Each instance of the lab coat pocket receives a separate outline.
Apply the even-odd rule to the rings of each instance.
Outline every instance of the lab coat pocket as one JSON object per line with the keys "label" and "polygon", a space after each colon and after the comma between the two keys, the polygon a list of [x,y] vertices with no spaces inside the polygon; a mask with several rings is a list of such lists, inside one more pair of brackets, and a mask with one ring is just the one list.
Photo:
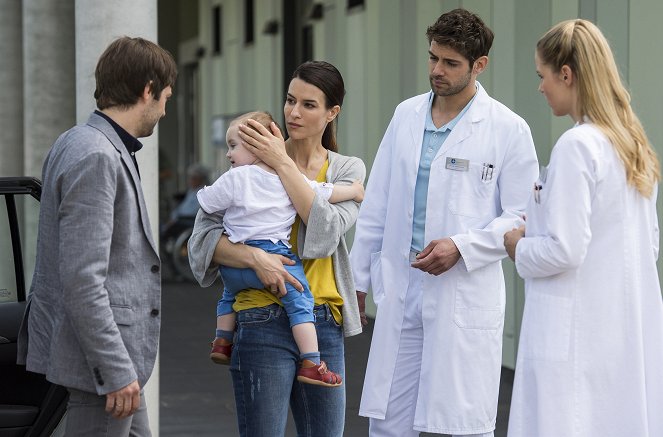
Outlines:
{"label": "lab coat pocket", "polygon": [[520,348],[518,353],[525,359],[558,362],[567,361],[569,357],[573,300],[569,297],[534,292],[527,294],[521,332]]}
{"label": "lab coat pocket", "polygon": [[383,280],[382,273],[381,250],[380,252],[371,253],[370,258],[370,272],[371,286],[373,294],[373,299],[375,304],[377,305],[381,302],[385,295],[384,284]]}
{"label": "lab coat pocket", "polygon": [[495,330],[502,326],[504,315],[504,303],[500,297],[502,294],[499,287],[493,285],[499,276],[494,268],[501,268],[500,264],[496,263],[476,270],[471,273],[462,274],[458,279],[454,305],[454,322],[460,329]]}
{"label": "lab coat pocket", "polygon": [[479,218],[491,213],[492,209],[491,204],[494,194],[497,172],[494,167],[488,168],[484,166],[480,163],[470,162],[468,171],[459,171],[445,170],[454,172],[451,176],[451,194],[449,202],[449,209],[452,214],[462,216]]}

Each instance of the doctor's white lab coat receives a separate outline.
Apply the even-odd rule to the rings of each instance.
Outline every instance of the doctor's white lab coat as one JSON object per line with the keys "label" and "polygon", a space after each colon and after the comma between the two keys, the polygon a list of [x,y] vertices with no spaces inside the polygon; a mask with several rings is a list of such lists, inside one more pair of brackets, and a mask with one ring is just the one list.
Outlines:
{"label": "doctor's white lab coat", "polygon": [[539,193],[531,198],[527,211],[526,238],[520,240],[516,249],[516,267],[526,284],[526,295],[509,421],[509,437],[663,437],[663,306],[656,265],[659,237],[656,209],[656,192],[649,198],[645,198],[626,182],[624,166],[606,137],[593,124],[587,123],[575,127],[563,134],[553,149],[548,170],[542,172],[537,184]]}
{"label": "doctor's white lab coat", "polygon": [[[439,276],[425,275],[422,297],[424,340],[421,372],[414,424],[417,430],[439,433],[482,433],[494,429],[497,407],[505,301],[505,287],[500,260],[506,255],[503,245],[503,234],[519,224],[539,169],[529,127],[521,118],[492,98],[478,84],[478,93],[473,103],[452,131],[433,160],[430,172],[424,245],[435,239],[451,236],[463,256],[456,266]],[[370,286],[378,308],[360,408],[360,415],[380,419],[385,417],[404,313],[404,301],[411,269],[408,259],[412,234],[414,192],[430,92],[404,101],[397,107],[377,152],[358,219],[351,260],[357,290],[368,291]],[[470,163],[464,168],[446,164],[448,159],[467,159]],[[487,177],[485,165],[492,165],[491,175]]]}

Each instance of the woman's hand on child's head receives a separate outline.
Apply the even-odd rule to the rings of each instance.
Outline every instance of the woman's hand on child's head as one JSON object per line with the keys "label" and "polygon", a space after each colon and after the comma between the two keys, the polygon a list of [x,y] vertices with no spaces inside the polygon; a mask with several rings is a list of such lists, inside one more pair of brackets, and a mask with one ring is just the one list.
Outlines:
{"label": "woman's hand on child's head", "polygon": [[355,190],[356,192],[355,197],[352,199],[356,202],[360,203],[362,202],[364,198],[365,190],[363,185],[360,180],[357,180],[353,181],[352,186]]}
{"label": "woman's hand on child's head", "polygon": [[281,164],[289,160],[285,147],[285,142],[281,133],[275,123],[271,123],[271,129],[268,129],[260,123],[252,119],[248,119],[245,124],[239,124],[239,134],[245,145],[256,157],[269,166],[276,169]]}

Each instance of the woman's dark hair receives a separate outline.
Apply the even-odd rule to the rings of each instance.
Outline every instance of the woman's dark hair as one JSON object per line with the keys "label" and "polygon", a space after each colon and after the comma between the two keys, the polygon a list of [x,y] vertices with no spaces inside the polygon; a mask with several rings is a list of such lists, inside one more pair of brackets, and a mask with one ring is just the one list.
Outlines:
{"label": "woman's dark hair", "polygon": [[476,60],[482,56],[487,56],[492,45],[494,35],[491,29],[483,22],[479,16],[464,9],[455,9],[440,16],[436,22],[428,28],[426,33],[429,43],[433,41],[441,45],[450,47],[468,59],[471,68]]}
{"label": "woman's dark hair", "polygon": [[177,77],[177,67],[171,53],[152,42],[139,37],[133,38],[124,36],[113,41],[103,53],[98,61],[95,72],[96,88],[94,95],[98,109],[102,110],[111,107],[129,108],[135,104],[143,93],[145,86],[149,84],[151,93],[155,99],[159,99],[163,90],[169,86],[173,86]]}
{"label": "woman's dark hair", "polygon": [[[292,79],[297,78],[317,87],[324,93],[326,100],[326,108],[329,109],[337,105],[342,108],[345,91],[343,78],[338,70],[330,63],[323,61],[308,61],[298,66],[292,75]],[[337,152],[338,148],[336,141],[336,126],[337,116],[333,121],[326,126],[322,139],[322,144],[324,148],[332,151]]]}

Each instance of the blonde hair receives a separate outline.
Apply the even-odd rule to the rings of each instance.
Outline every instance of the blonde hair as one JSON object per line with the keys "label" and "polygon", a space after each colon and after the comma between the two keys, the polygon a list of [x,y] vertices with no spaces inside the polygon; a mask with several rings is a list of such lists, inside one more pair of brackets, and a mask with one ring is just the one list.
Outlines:
{"label": "blonde hair", "polygon": [[558,73],[565,64],[571,69],[577,80],[579,116],[588,118],[608,137],[625,167],[627,183],[633,186],[644,196],[650,196],[660,178],[659,163],[655,152],[648,139],[640,121],[630,106],[630,95],[622,83],[610,46],[598,27],[586,20],[576,19],[564,21],[556,25],[543,35],[537,44],[537,53],[542,62]]}
{"label": "blonde hair", "polygon": [[282,132],[280,127],[273,118],[269,112],[263,111],[253,111],[241,115],[232,120],[229,125],[230,126],[234,124],[244,122],[250,119],[256,120],[258,122],[268,129],[271,133],[270,125],[273,121]]}

